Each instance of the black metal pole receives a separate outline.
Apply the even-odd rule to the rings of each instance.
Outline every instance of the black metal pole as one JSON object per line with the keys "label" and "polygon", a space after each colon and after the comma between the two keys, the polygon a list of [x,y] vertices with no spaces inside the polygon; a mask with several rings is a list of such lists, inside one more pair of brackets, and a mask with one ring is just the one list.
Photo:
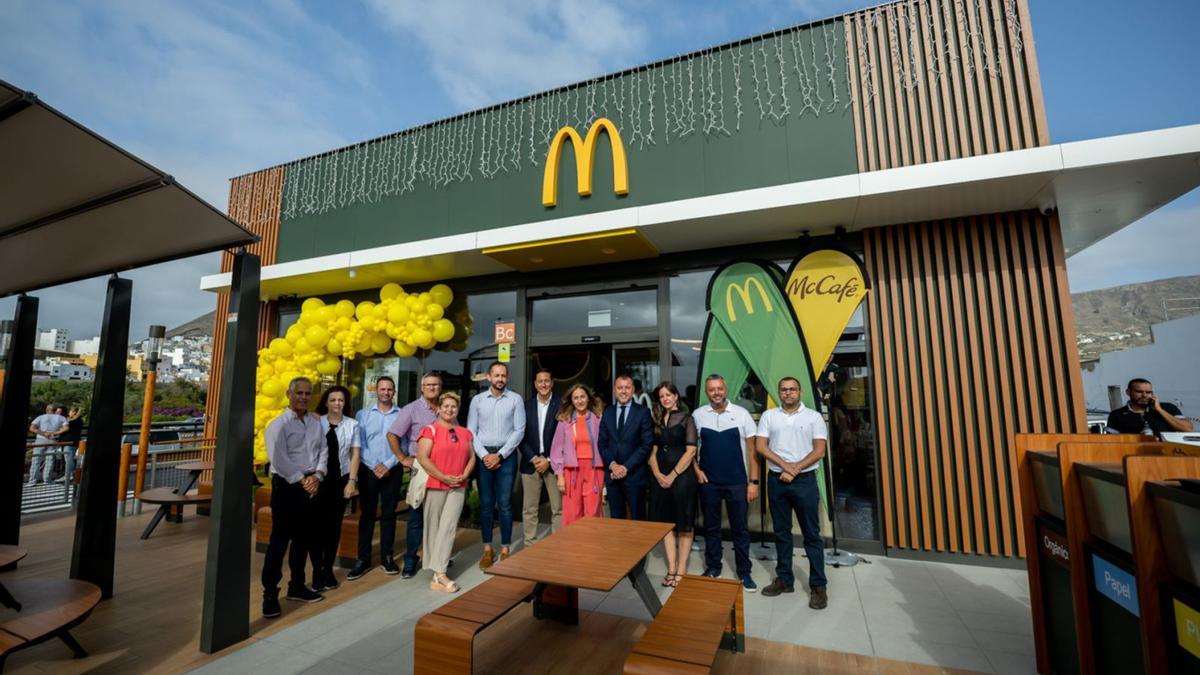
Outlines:
{"label": "black metal pole", "polygon": [[250,611],[252,492],[253,439],[257,328],[259,307],[260,261],[258,256],[240,251],[234,257],[227,335],[224,347],[225,361],[219,402],[212,505],[206,563],[200,646],[204,653],[213,653],[249,637]]}
{"label": "black metal pole", "polygon": [[6,362],[0,365],[4,368],[3,383],[0,392],[0,544],[15,545],[19,544],[22,494],[27,433],[29,428],[29,408],[38,308],[38,298],[21,295],[17,302],[9,352]]}
{"label": "black metal pole", "polygon": [[107,292],[89,422],[87,455],[82,474],[70,572],[71,578],[89,581],[100,587],[103,599],[113,596],[118,481],[124,402],[127,373],[127,356],[132,293],[132,280],[114,277],[109,280]]}

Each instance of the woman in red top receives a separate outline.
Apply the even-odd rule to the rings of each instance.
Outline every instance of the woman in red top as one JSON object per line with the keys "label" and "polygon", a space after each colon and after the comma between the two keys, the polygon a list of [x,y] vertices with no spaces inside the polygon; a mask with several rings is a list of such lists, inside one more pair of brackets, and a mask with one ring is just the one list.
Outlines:
{"label": "woman in red top", "polygon": [[455,392],[443,392],[439,398],[438,417],[434,423],[424,428],[418,438],[417,460],[428,475],[428,480],[423,504],[424,518],[424,533],[423,544],[426,566],[433,571],[431,589],[452,593],[460,589],[446,574],[459,519],[465,500],[465,484],[475,465],[475,456],[471,449],[472,433],[456,423],[461,399]]}
{"label": "woman in red top", "polygon": [[558,422],[552,444],[550,456],[551,466],[557,477],[558,488],[563,495],[563,526],[587,516],[601,517],[601,497],[604,483],[603,464],[597,445],[602,404],[589,387],[577,383],[566,392],[556,418]]}

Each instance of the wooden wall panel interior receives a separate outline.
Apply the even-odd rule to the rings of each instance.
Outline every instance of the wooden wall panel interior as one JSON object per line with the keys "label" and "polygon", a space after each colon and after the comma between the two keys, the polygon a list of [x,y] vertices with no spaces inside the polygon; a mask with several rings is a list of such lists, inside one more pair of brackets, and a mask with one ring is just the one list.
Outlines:
{"label": "wooden wall panel interior", "polygon": [[854,99],[853,109],[860,172],[1045,145],[1049,139],[1026,0],[901,0],[846,16],[846,48]]}
{"label": "wooden wall panel interior", "polygon": [[1073,326],[1066,301],[1065,270],[1054,265],[1057,220],[1030,212],[891,226],[868,231],[864,237],[865,259],[874,287],[869,308],[872,372],[877,381],[873,393],[877,419],[885,544],[889,547],[1003,557],[1023,556],[1016,455],[1010,439],[1017,433],[1043,432],[1070,433],[1083,429],[1081,390],[1062,386],[1078,377],[1074,344],[1064,332]]}

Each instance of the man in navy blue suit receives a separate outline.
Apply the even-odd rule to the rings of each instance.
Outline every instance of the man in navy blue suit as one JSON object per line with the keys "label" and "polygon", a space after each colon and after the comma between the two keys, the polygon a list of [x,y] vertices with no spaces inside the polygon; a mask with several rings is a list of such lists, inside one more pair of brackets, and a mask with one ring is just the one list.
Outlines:
{"label": "man in navy blue suit", "polygon": [[553,379],[550,370],[542,369],[535,374],[534,387],[536,394],[525,401],[526,423],[524,437],[519,449],[521,455],[519,467],[523,491],[523,525],[525,546],[529,546],[537,541],[538,520],[541,494],[544,485],[548,494],[552,514],[551,533],[558,530],[562,523],[562,496],[558,489],[555,475],[550,466],[549,456],[557,424],[556,417],[561,399],[553,393]]}
{"label": "man in navy blue suit", "polygon": [[653,439],[653,424],[650,411],[646,406],[633,402],[634,384],[631,375],[621,373],[614,382],[616,402],[603,412],[597,444],[606,468],[606,484],[610,518],[625,518],[628,512],[634,520],[645,520],[645,503],[647,464]]}

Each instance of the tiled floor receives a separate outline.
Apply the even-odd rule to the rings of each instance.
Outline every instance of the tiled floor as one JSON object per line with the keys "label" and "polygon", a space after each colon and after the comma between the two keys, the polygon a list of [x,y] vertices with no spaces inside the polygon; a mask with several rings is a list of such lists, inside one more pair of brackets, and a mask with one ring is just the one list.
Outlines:
{"label": "tiled floor", "polygon": [[[870,556],[870,564],[828,570],[830,606],[822,612],[807,609],[807,596],[798,582],[796,594],[770,598],[750,593],[745,600],[747,636],[775,641],[930,665],[994,673],[1035,673],[1031,619],[1025,572],[1018,570],[910,561]],[[413,626],[419,617],[450,598],[429,589],[427,572],[407,581],[399,579],[241,649],[196,671],[203,673],[270,673],[411,672]],[[630,585],[622,582],[611,594],[581,592],[581,622],[592,612],[650,619]],[[463,587],[471,587],[485,577],[475,566],[480,550],[475,546],[459,553],[452,574]],[[755,561],[754,576],[761,587],[772,578],[774,562]],[[648,568],[655,585],[666,570],[660,554],[654,554]],[[797,550],[798,576],[802,579],[808,563]],[[700,553],[693,553],[692,572],[699,573]],[[726,572],[732,569],[732,553],[726,550]],[[669,590],[656,586],[664,598]]]}

